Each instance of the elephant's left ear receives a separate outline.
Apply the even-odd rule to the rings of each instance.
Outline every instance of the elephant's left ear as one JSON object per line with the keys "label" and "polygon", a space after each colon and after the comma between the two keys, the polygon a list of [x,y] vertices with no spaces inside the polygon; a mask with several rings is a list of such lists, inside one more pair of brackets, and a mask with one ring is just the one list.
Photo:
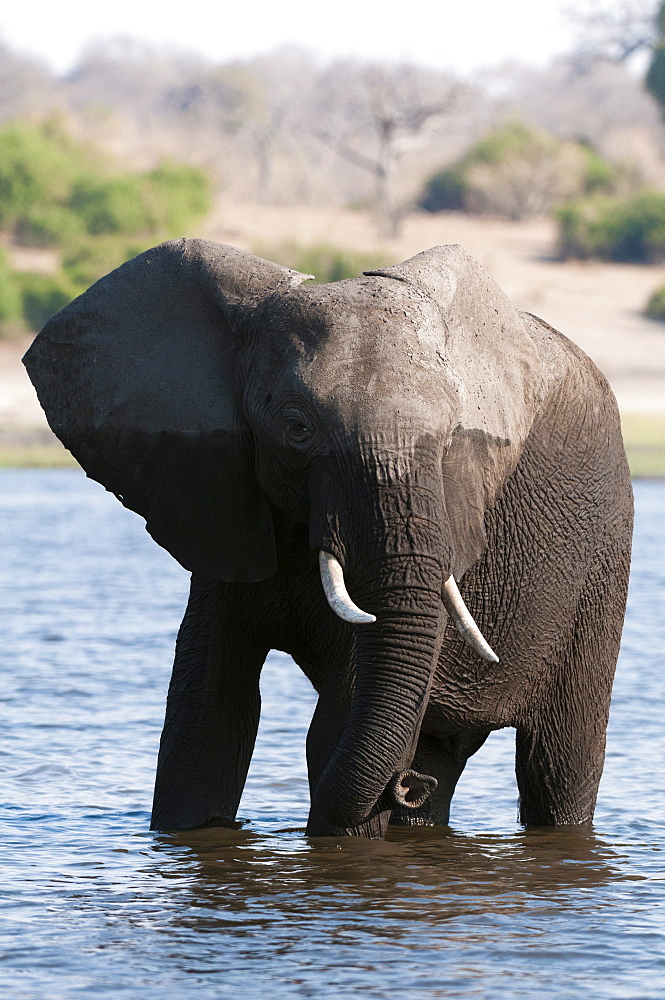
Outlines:
{"label": "elephant's left ear", "polygon": [[23,359],[53,430],[90,475],[118,497],[124,505],[145,517],[148,532],[186,568],[216,580],[253,582],[269,577],[277,568],[270,508],[255,479],[249,438],[240,413],[239,357],[243,325],[265,298],[308,277],[234,248],[206,241],[182,239],[153,248],[104,277],[49,321]]}
{"label": "elephant's left ear", "polygon": [[516,466],[543,396],[543,373],[540,358],[523,319],[485,269],[459,245],[434,247],[394,267],[369,273],[402,281],[406,288],[415,288],[430,306],[426,313],[432,350],[449,369],[456,385],[458,420],[445,458],[443,472],[445,497],[455,548],[455,573],[459,578],[480,555],[485,547],[484,514]]}

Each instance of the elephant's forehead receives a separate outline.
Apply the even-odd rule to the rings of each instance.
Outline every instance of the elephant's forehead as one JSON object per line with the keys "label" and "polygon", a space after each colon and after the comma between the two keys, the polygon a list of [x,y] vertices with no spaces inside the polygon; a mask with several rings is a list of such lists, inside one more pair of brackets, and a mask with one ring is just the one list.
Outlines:
{"label": "elephant's forehead", "polygon": [[397,281],[371,277],[337,282],[327,285],[301,288],[295,295],[301,319],[308,328],[317,330],[320,344],[345,356],[363,347],[372,349],[373,353],[388,352],[394,356],[407,357],[415,351],[427,357],[445,346],[445,327],[440,310],[434,300]]}
{"label": "elephant's forehead", "polygon": [[441,412],[441,398],[456,392],[456,377],[446,358],[446,328],[436,304],[420,296],[405,294],[399,284],[375,278],[341,283],[318,290],[310,289],[311,299],[303,303],[299,318],[306,328],[302,342],[308,345],[300,355],[296,367],[297,376],[307,390],[324,403],[342,405],[366,417],[371,414],[383,421],[396,417],[436,420]]}

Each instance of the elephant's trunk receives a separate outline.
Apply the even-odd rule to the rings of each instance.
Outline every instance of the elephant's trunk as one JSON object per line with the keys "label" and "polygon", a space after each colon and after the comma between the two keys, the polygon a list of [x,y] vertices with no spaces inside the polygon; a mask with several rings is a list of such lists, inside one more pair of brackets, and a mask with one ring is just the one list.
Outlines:
{"label": "elephant's trunk", "polygon": [[[362,603],[376,613],[377,621],[373,624],[363,624],[355,627],[356,672],[355,685],[349,716],[341,738],[318,783],[314,797],[312,815],[319,815],[336,829],[351,829],[363,823],[380,800],[384,808],[392,808],[388,801],[405,782],[400,780],[411,763],[429,693],[430,685],[440,646],[445,615],[441,601],[441,568],[408,558],[401,560],[405,570],[401,585],[363,596]],[[405,805],[420,804],[410,800],[407,786],[401,792]],[[423,801],[429,790],[425,779]],[[431,584],[422,583],[429,576]]]}
{"label": "elephant's trunk", "polygon": [[354,624],[355,676],[348,715],[337,745],[315,781],[309,831],[365,829],[367,818],[395,806],[395,796],[402,806],[416,807],[433,786],[425,777],[406,773],[412,761],[447,618],[441,597],[452,559],[439,470],[420,470],[418,476],[382,477],[365,467],[348,476],[312,478],[312,520],[310,524],[310,544],[326,555],[321,557],[325,590],[334,590],[328,576],[337,577],[336,600],[330,603],[335,612]]}

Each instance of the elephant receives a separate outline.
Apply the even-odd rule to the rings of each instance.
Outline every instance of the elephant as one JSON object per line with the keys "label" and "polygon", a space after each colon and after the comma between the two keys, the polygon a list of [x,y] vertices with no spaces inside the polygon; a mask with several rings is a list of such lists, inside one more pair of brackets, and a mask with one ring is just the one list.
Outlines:
{"label": "elephant", "polygon": [[271,648],[289,653],[319,693],[306,743],[311,804],[307,835],[384,838],[390,823],[416,827],[448,824],[451,798],[467,761],[495,729],[515,728],[519,818],[525,826],[590,825],[603,764],[609,704],[625,608],[632,528],[632,494],[616,403],[604,376],[580,349],[541,319],[515,309],[487,272],[460,245],[436,246],[401,263],[328,285],[240,249],[200,239],[178,239],[154,247],[102,278],[48,322],[23,359],[51,426],[89,475],[145,519],[148,533],[192,574],[188,605],[179,631],[157,767],[151,828],[169,830],[233,823],[252,755],[260,712],[259,676]]}

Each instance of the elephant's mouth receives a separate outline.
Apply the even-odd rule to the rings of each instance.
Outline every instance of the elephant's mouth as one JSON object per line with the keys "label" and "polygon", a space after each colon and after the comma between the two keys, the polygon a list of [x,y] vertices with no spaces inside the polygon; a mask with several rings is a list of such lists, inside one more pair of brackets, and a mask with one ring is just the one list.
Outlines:
{"label": "elephant's mouth", "polygon": [[[338,617],[352,624],[370,624],[376,622],[376,617],[361,610],[351,599],[345,585],[343,568],[332,554],[319,550],[320,574],[325,595],[331,608]],[[463,600],[453,575],[450,575],[443,585],[442,600],[444,605],[465,643],[482,658],[491,663],[499,663],[499,658],[485,639]]]}

